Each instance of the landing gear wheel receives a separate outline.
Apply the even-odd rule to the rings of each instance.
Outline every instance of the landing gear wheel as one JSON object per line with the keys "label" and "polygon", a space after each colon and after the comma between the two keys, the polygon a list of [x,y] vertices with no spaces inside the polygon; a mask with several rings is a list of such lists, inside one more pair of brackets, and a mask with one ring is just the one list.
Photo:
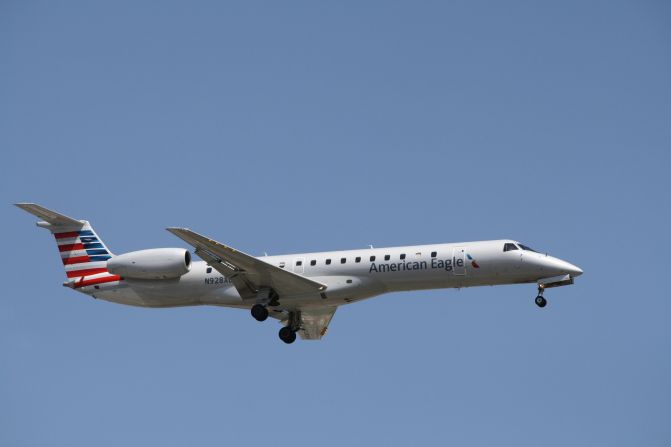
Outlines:
{"label": "landing gear wheel", "polygon": [[538,295],[535,299],[535,303],[538,307],[542,308],[546,306],[547,305],[547,301],[542,295]]}
{"label": "landing gear wheel", "polygon": [[255,304],[251,309],[251,313],[253,317],[254,318],[258,321],[265,321],[268,317],[269,313],[266,307],[260,304]]}
{"label": "landing gear wheel", "polygon": [[284,326],[286,327],[281,328],[279,332],[279,338],[284,342],[288,344],[289,344],[293,343],[296,339],[296,332],[292,330],[289,326]]}

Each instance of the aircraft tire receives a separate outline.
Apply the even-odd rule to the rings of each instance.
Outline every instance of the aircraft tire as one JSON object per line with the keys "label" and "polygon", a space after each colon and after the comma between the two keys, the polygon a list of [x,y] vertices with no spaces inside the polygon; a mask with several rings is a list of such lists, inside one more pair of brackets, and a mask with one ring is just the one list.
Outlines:
{"label": "aircraft tire", "polygon": [[268,317],[268,311],[266,307],[260,304],[255,304],[251,309],[251,313],[254,319],[261,322],[266,320]]}
{"label": "aircraft tire", "polygon": [[286,326],[282,328],[281,328],[279,332],[279,338],[285,343],[289,344],[293,343],[296,339],[296,332],[291,329],[290,327]]}
{"label": "aircraft tire", "polygon": [[538,307],[542,308],[546,306],[547,305],[547,301],[543,296],[539,295],[535,298],[535,303]]}

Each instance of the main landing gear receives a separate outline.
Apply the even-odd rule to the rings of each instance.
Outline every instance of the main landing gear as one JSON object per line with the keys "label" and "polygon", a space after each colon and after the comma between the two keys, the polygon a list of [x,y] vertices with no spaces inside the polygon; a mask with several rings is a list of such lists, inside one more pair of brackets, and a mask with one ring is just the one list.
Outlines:
{"label": "main landing gear", "polygon": [[262,322],[266,320],[269,315],[268,306],[277,306],[280,304],[278,300],[279,296],[275,291],[269,288],[265,288],[260,290],[257,294],[257,304],[253,305],[251,309],[251,314],[255,320]]}
{"label": "main landing gear", "polygon": [[[277,293],[271,290],[266,289],[261,292],[266,296],[260,296],[261,302],[258,302],[251,307],[251,314],[254,319],[261,322],[266,320],[269,316],[268,306],[278,306],[279,304]],[[300,329],[301,319],[300,311],[292,311],[288,313],[288,318],[285,326],[281,328],[278,335],[283,342],[289,344],[293,343],[297,337],[297,333]]]}
{"label": "main landing gear", "polygon": [[535,303],[538,307],[542,308],[546,306],[547,304],[547,300],[543,297],[543,293],[544,289],[543,287],[539,285],[538,290],[538,294],[536,298],[535,299]]}
{"label": "main landing gear", "polygon": [[285,326],[279,330],[279,337],[284,343],[289,344],[293,343],[296,339],[296,331],[295,331],[289,326]]}
{"label": "main landing gear", "polygon": [[255,304],[251,309],[251,314],[253,318],[260,322],[265,321],[268,317],[269,313],[267,307],[261,304]]}
{"label": "main landing gear", "polygon": [[282,328],[280,330],[278,335],[281,340],[286,343],[289,344],[293,343],[296,339],[296,334],[300,328],[300,324],[301,318],[300,312],[296,311],[289,313],[289,318],[286,325]]}
{"label": "main landing gear", "polygon": [[[291,344],[297,339],[297,333],[300,328],[300,312],[290,312],[287,324],[279,330],[279,337],[284,343]],[[261,304],[255,304],[251,309],[252,316],[258,321],[264,321],[268,318],[269,314],[268,308]]]}

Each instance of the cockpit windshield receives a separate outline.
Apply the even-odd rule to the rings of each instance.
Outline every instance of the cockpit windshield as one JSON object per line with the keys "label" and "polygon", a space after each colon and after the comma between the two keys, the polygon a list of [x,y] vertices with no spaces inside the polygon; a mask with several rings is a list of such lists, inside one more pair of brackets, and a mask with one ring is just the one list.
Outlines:
{"label": "cockpit windshield", "polygon": [[515,250],[518,250],[518,247],[513,243],[505,243],[503,249],[504,252]]}
{"label": "cockpit windshield", "polygon": [[525,245],[521,244],[518,246],[524,250],[528,251],[537,252],[537,251]]}

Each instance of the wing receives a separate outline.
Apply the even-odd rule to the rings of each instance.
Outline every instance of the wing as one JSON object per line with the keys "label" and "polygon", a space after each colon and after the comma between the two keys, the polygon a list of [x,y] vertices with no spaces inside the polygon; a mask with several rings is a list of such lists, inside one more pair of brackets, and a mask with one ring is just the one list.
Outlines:
{"label": "wing", "polygon": [[307,278],[275,266],[194,232],[185,228],[168,228],[167,230],[191,245],[195,247],[195,253],[222,274],[231,280],[243,299],[252,299],[257,297],[257,293],[263,289],[272,289],[281,296],[288,296],[323,292],[327,286]]}

